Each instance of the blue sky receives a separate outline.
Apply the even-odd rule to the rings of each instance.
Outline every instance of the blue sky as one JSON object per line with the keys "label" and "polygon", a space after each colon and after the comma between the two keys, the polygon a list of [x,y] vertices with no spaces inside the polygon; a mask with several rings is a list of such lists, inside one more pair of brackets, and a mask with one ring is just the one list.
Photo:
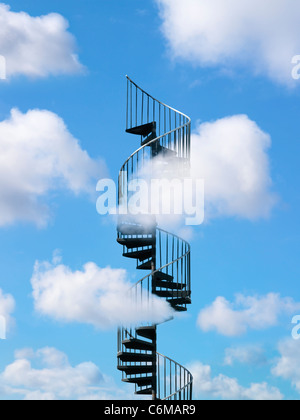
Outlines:
{"label": "blue sky", "polygon": [[[76,398],[132,398],[132,389],[123,385],[116,367],[116,329],[110,319],[102,317],[101,306],[90,316],[87,303],[96,304],[96,295],[106,289],[102,281],[132,281],[137,278],[133,264],[124,260],[117,244],[114,224],[97,214],[95,188],[99,177],[109,176],[116,180],[121,164],[138,146],[134,138],[125,134],[126,74],[154,96],[192,117],[194,164],[207,184],[207,217],[205,223],[193,230],[192,243],[193,302],[186,316],[160,327],[159,351],[190,368],[195,377],[195,397],[210,399],[248,399],[271,398],[300,399],[299,342],[292,339],[292,317],[300,313],[299,276],[299,209],[299,117],[300,81],[292,78],[292,57],[300,54],[298,21],[300,6],[290,1],[278,1],[278,8],[272,8],[269,0],[263,6],[247,0],[242,7],[232,0],[228,14],[220,2],[153,0],[125,0],[15,1],[1,6],[0,54],[7,59],[7,80],[0,80],[0,148],[2,156],[0,175],[0,225],[1,279],[0,308],[9,321],[7,340],[0,340],[0,399]],[[83,268],[88,262],[101,278],[86,296],[76,302],[76,293],[85,295],[85,289],[78,286],[73,295],[67,293],[77,271],[84,281],[89,276]],[[42,295],[49,285],[61,293],[59,303],[50,295]],[[58,390],[51,379],[54,372],[61,386]],[[80,307],[76,313],[72,305],[75,301]],[[33,19],[54,13],[50,18]]]}

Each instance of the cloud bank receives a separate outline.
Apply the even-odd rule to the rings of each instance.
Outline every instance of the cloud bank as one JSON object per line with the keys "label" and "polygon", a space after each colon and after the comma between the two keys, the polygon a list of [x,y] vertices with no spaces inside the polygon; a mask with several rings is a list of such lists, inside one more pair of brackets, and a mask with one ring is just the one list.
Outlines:
{"label": "cloud bank", "polygon": [[232,216],[252,220],[268,217],[277,201],[277,197],[272,191],[272,181],[270,171],[270,163],[268,151],[271,145],[270,136],[261,130],[254,121],[250,120],[247,115],[236,115],[211,122],[200,124],[192,135],[192,148],[191,161],[193,179],[203,179],[205,183],[205,219],[221,216]]}
{"label": "cloud bank", "polygon": [[130,296],[128,292],[132,285],[126,279],[126,271],[121,269],[101,268],[92,262],[85,264],[81,271],[73,271],[65,265],[55,265],[46,262],[42,263],[36,263],[33,275],[31,280],[35,309],[39,314],[48,316],[55,320],[68,323],[72,322],[89,324],[104,330],[122,325],[135,325],[142,322],[151,322],[156,323],[164,321],[172,316],[173,312],[168,303],[154,296],[148,305],[146,301],[136,303]]}
{"label": "cloud bank", "polygon": [[33,17],[24,12],[12,12],[9,5],[0,3],[0,54],[5,57],[6,63],[6,73],[7,77],[18,75],[24,75],[32,77],[45,77],[49,75],[70,74],[82,72],[84,68],[81,64],[76,54],[76,44],[75,39],[68,29],[69,24],[64,17],[56,13],[52,13],[45,16]]}
{"label": "cloud bank", "polygon": [[255,74],[262,74],[277,82],[289,85],[294,84],[291,75],[292,67],[291,63],[292,57],[300,52],[300,29],[299,25],[300,13],[300,4],[292,0],[263,0],[246,0],[242,2],[238,0],[185,0],[155,0],[159,6],[163,33],[173,57],[182,59],[203,67],[236,68],[247,67]]}
{"label": "cloud bank", "polygon": [[0,375],[0,386],[1,394],[8,397],[13,397],[26,400],[101,400],[123,398],[122,391],[118,391],[111,379],[102,374],[97,366],[91,362],[84,362],[72,367],[69,361],[67,355],[54,348],[46,347],[35,352],[31,349],[24,349],[16,352],[14,362],[8,365]]}
{"label": "cloud bank", "polygon": [[49,192],[63,189],[68,190],[75,194],[84,193],[91,193],[95,189],[96,179],[106,170],[103,162],[93,160],[80,146],[78,140],[73,137],[60,117],[54,113],[44,110],[31,110],[24,114],[16,109],[12,109],[9,119],[0,122],[0,227],[16,223],[21,221],[32,222],[39,226],[45,225],[49,218],[49,209],[44,199]]}

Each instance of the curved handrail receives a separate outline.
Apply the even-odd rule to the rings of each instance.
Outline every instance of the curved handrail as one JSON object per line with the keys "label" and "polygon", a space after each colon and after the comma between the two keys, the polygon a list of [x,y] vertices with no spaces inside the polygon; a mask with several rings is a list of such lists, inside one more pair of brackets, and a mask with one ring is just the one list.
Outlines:
{"label": "curved handrail", "polygon": [[[133,158],[141,151],[145,148],[150,146],[151,144],[156,142],[163,138],[168,136],[174,132],[178,131],[189,125],[191,121],[189,121],[181,126],[174,129],[160,136],[155,138],[147,143],[147,145],[144,145],[131,154],[131,156],[125,161],[120,170],[119,173],[120,175],[123,171],[123,170],[129,161]],[[169,109],[173,109],[171,108],[169,107]]]}

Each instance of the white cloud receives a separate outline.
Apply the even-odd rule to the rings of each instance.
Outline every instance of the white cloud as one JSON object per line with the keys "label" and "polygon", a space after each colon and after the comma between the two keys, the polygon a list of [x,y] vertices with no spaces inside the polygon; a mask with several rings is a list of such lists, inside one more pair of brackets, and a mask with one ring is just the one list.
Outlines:
{"label": "white cloud", "polygon": [[84,68],[80,63],[76,54],[76,44],[75,39],[72,34],[68,32],[68,28],[69,24],[65,18],[59,14],[53,13],[43,16],[33,17],[24,12],[12,12],[7,4],[0,3],[0,54],[5,57],[6,63],[6,71],[7,77],[20,74],[32,77],[45,77],[51,74],[69,74],[81,72]]}
{"label": "white cloud", "polygon": [[15,301],[12,295],[8,294],[5,294],[0,288],[0,339],[4,339],[6,338],[6,334],[9,330],[14,324],[14,320],[12,316],[13,313],[15,309]]}
{"label": "white cloud", "polygon": [[224,364],[228,366],[232,366],[236,362],[243,364],[252,365],[256,366],[266,364],[267,360],[265,355],[265,351],[260,347],[256,346],[248,346],[246,347],[227,348],[225,351],[225,357]]}
{"label": "white cloud", "polygon": [[91,159],[86,151],[82,150],[77,140],[73,137],[60,117],[50,111],[42,110],[31,110],[24,114],[17,109],[13,109],[9,118],[0,123],[0,227],[22,221],[30,221],[42,226],[49,220],[49,209],[43,199],[49,192],[63,188],[69,190],[75,194],[93,192],[95,187],[96,179],[104,170],[104,164]]}
{"label": "white cloud", "polygon": [[46,347],[35,352],[29,349],[25,351],[21,350],[17,352],[15,361],[6,367],[0,375],[0,385],[2,396],[11,396],[26,400],[45,400],[74,399],[78,400],[85,399],[114,399],[126,396],[121,390],[117,390],[112,380],[107,376],[102,374],[97,366],[91,362],[84,362],[72,367],[69,361],[67,355],[54,348]]}
{"label": "white cloud", "polygon": [[47,263],[36,263],[31,281],[32,285],[35,308],[38,313],[51,317],[56,320],[66,322],[73,322],[90,324],[101,329],[107,329],[121,325],[136,324],[140,322],[160,322],[170,317],[173,313],[171,307],[164,301],[154,296],[150,300],[150,305],[146,299],[142,302],[135,303],[128,293],[132,285],[126,279],[126,271],[121,269],[101,268],[91,262],[84,265],[82,271],[73,271],[68,267],[62,264],[57,266]]}
{"label": "white cloud", "polygon": [[223,297],[218,297],[211,305],[200,311],[197,322],[199,327],[205,332],[212,331],[216,331],[220,334],[232,337],[244,334],[249,328],[257,330],[263,330],[278,325],[280,316],[284,314],[291,314],[300,309],[300,303],[295,302],[292,298],[282,298],[279,294],[269,293],[268,295],[262,296],[245,296],[240,294],[236,296],[235,302],[231,303]]}
{"label": "white cloud", "polygon": [[300,13],[300,4],[292,0],[246,0],[242,1],[236,0],[185,0],[155,0],[159,4],[161,17],[163,21],[162,30],[167,41],[173,57],[184,59],[201,66],[218,67],[225,68],[239,66],[248,67],[255,73],[263,74],[276,81],[289,85],[293,83],[291,61],[294,55],[299,54],[300,48],[300,29],[299,25]]}
{"label": "white cloud", "polygon": [[300,362],[299,341],[290,339],[287,339],[280,342],[278,348],[281,357],[277,359],[274,366],[272,370],[273,375],[290,381],[295,388],[300,395]]}
{"label": "white cloud", "polygon": [[217,376],[213,377],[211,367],[198,362],[196,362],[189,366],[189,369],[193,375],[194,379],[194,388],[196,396],[200,397],[204,395],[214,398],[220,398],[224,400],[282,400],[283,396],[277,388],[269,386],[267,383],[252,383],[248,389],[239,384],[237,379],[220,374]]}
{"label": "white cloud", "polygon": [[246,115],[236,115],[212,122],[199,125],[197,129],[192,135],[192,174],[194,178],[205,180],[205,218],[221,216],[234,216],[252,220],[264,217],[268,217],[276,201],[276,197],[271,191],[272,184],[269,159],[267,152],[271,144],[270,136],[262,131],[255,122],[250,120]]}

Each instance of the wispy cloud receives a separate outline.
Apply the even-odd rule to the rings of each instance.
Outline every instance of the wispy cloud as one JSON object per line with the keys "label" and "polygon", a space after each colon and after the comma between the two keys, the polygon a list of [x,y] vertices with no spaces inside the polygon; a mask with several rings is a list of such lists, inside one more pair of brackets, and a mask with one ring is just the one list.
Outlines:
{"label": "wispy cloud", "polygon": [[266,382],[260,383],[252,383],[248,388],[241,386],[236,378],[232,378],[222,374],[215,376],[212,375],[212,370],[209,365],[205,365],[200,362],[195,362],[189,366],[189,369],[192,373],[194,378],[194,390],[198,398],[203,398],[208,396],[212,398],[219,398],[225,400],[282,400],[284,397],[278,388],[270,386]]}
{"label": "wispy cloud", "polygon": [[6,367],[0,374],[0,388],[3,396],[27,400],[83,400],[92,399],[96,400],[117,399],[126,399],[127,395],[122,391],[117,389],[112,379],[103,374],[95,364],[91,362],[84,362],[74,366],[71,365],[66,354],[54,348],[46,347],[35,352],[31,349],[20,350],[16,352],[14,361]]}

